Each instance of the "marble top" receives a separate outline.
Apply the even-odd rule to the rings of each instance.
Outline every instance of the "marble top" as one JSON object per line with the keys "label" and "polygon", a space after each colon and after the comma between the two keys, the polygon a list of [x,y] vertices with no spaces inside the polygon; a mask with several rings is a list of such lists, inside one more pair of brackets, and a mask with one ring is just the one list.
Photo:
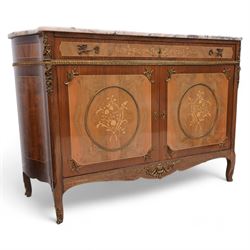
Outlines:
{"label": "marble top", "polygon": [[31,35],[46,31],[57,32],[72,32],[76,33],[95,34],[116,35],[140,36],[145,37],[152,37],[173,38],[181,38],[200,39],[210,39],[215,40],[213,39],[222,40],[240,40],[243,38],[237,37],[213,36],[199,35],[176,35],[172,34],[150,33],[134,32],[122,31],[112,31],[102,30],[84,29],[80,29],[72,27],[68,28],[54,27],[39,27],[39,28],[32,30],[18,31],[20,32],[13,32],[8,35],[8,38],[13,38],[19,36]]}

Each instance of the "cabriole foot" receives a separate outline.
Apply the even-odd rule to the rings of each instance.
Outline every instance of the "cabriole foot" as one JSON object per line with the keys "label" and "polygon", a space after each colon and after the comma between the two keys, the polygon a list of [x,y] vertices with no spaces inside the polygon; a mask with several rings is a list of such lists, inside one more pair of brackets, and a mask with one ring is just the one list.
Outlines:
{"label": "cabriole foot", "polygon": [[32,188],[30,179],[23,171],[23,178],[25,189],[25,195],[28,197],[30,197],[32,193]]}
{"label": "cabriole foot", "polygon": [[230,158],[227,158],[227,162],[226,177],[227,181],[229,182],[233,181],[233,176],[235,164],[235,155],[233,152]]}
{"label": "cabriole foot", "polygon": [[63,221],[63,209],[56,208],[56,214],[57,218],[56,222],[57,224],[61,224]]}
{"label": "cabriole foot", "polygon": [[57,189],[55,189],[54,192],[54,200],[55,204],[56,218],[56,222],[57,224],[61,224],[63,221],[64,214],[63,209],[63,199],[62,195],[64,195]]}

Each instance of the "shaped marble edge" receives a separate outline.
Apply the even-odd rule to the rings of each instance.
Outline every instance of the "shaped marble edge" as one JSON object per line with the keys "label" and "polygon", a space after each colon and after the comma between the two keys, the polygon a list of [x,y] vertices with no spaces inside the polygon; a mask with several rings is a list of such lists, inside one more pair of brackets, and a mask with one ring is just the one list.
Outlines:
{"label": "shaped marble edge", "polygon": [[196,35],[178,35],[174,34],[154,33],[133,32],[125,31],[110,31],[106,30],[84,29],[80,29],[72,27],[67,28],[57,27],[39,27],[39,28],[31,30],[27,30],[23,31],[13,32],[8,35],[8,38],[12,39],[13,38],[19,36],[23,36],[37,34],[39,33],[48,31],[49,32],[71,32],[78,33],[93,34],[114,35],[138,36],[145,37],[153,37],[172,38],[179,38],[200,39],[221,40],[242,40],[242,38],[240,37],[234,37],[218,36]]}

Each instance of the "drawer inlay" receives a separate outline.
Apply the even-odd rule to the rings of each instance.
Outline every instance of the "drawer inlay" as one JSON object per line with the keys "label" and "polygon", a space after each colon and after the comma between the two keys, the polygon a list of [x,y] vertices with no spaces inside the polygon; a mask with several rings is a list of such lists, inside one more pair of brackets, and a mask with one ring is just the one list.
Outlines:
{"label": "drawer inlay", "polygon": [[158,44],[148,44],[122,43],[102,42],[98,43],[94,42],[81,42],[85,43],[79,47],[80,42],[70,41],[61,41],[59,48],[60,55],[63,57],[119,57],[123,58],[132,57],[167,58],[189,58],[206,59],[210,58],[219,59],[233,59],[233,49],[231,46],[227,47],[226,46],[220,47],[215,47],[207,45],[178,45]]}

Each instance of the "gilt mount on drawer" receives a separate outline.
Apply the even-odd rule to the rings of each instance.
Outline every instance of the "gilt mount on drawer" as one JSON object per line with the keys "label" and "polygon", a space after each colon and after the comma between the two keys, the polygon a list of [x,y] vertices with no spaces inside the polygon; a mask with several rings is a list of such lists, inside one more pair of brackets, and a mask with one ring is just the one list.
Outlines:
{"label": "gilt mount on drawer", "polygon": [[79,184],[97,181],[122,180],[134,180],[140,178],[161,178],[179,170],[184,170],[211,159],[223,157],[227,159],[226,180],[232,181],[235,162],[234,146],[235,142],[237,91],[239,80],[240,47],[241,43],[239,38],[223,37],[177,36],[170,35],[117,32],[101,32],[87,30],[40,28],[36,30],[13,33],[9,35],[12,40],[20,130],[23,166],[23,178],[26,196],[30,197],[32,192],[30,178],[35,178],[50,184],[53,192],[58,224],[63,221],[63,193],[70,188]]}

